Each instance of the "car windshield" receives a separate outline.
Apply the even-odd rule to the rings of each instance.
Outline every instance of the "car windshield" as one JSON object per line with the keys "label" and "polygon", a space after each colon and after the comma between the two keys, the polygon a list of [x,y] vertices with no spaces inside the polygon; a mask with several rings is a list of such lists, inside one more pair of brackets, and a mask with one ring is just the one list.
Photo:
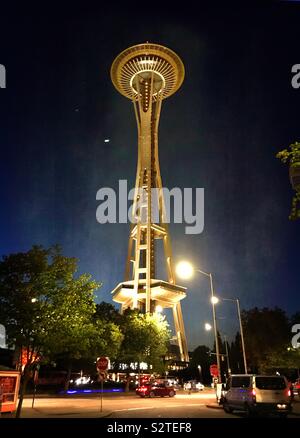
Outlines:
{"label": "car windshield", "polygon": [[256,388],[261,389],[271,390],[273,389],[277,390],[286,388],[286,383],[283,377],[256,377]]}

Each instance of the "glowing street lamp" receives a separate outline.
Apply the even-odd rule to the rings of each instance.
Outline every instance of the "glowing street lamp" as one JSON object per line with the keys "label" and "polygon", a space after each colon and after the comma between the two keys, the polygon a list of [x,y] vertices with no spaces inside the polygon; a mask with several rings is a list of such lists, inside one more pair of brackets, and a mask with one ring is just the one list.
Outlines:
{"label": "glowing street lamp", "polygon": [[205,323],[205,329],[206,331],[210,331],[212,328],[211,324],[207,323]]}
{"label": "glowing street lamp", "polygon": [[184,261],[180,262],[179,262],[176,267],[176,273],[180,278],[185,279],[189,279],[193,277],[194,273],[194,269],[192,265],[188,262]]}
{"label": "glowing street lamp", "polygon": [[211,303],[214,304],[218,304],[219,300],[219,298],[215,296],[214,295],[211,299]]}
{"label": "glowing street lamp", "polygon": [[183,279],[188,279],[192,277],[195,271],[209,277],[210,281],[211,299],[213,316],[214,332],[215,341],[216,349],[217,362],[218,374],[218,382],[221,383],[221,371],[220,360],[219,345],[217,331],[217,327],[215,309],[215,305],[220,301],[214,294],[213,282],[211,273],[208,273],[199,269],[195,269],[192,264],[186,261],[182,261],[177,264],[176,269],[176,274]]}

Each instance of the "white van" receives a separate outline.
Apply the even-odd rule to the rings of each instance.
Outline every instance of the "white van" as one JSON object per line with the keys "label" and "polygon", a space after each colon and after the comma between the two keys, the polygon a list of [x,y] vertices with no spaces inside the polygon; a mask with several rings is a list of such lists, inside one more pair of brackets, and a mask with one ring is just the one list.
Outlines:
{"label": "white van", "polygon": [[254,415],[256,413],[275,413],[285,418],[291,410],[291,392],[288,386],[288,382],[284,376],[276,375],[239,375],[230,375],[227,381],[223,401],[223,407],[225,412],[229,413],[235,410],[245,410],[248,416]]}

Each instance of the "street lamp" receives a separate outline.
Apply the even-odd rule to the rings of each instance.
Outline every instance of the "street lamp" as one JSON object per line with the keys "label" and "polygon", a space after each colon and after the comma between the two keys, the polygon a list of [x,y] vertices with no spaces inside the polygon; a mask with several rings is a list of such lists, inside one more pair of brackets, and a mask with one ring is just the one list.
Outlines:
{"label": "street lamp", "polygon": [[192,265],[188,262],[184,261],[180,262],[176,265],[176,272],[179,277],[183,279],[189,279],[193,276],[194,272],[194,269]]}
{"label": "street lamp", "polygon": [[226,298],[222,298],[223,301],[227,301],[236,302],[240,328],[241,340],[242,345],[243,357],[245,373],[245,374],[249,373],[247,371],[247,365],[245,349],[244,337],[241,316],[240,308],[239,299]]}
{"label": "street lamp", "polygon": [[218,383],[221,383],[221,372],[220,361],[219,346],[217,328],[216,320],[215,305],[219,301],[216,296],[215,298],[213,285],[212,274],[206,272],[199,269],[195,269],[191,263],[185,261],[181,261],[183,262],[178,263],[176,267],[176,274],[183,279],[188,279],[192,277],[195,271],[209,277],[210,281],[211,299],[213,316],[214,332],[216,348],[217,363],[218,373]]}
{"label": "street lamp", "polygon": [[227,336],[224,334],[225,347],[226,351],[227,363],[228,375],[232,374],[231,373],[230,362],[228,348],[227,340]]}
{"label": "street lamp", "polygon": [[219,298],[215,296],[214,295],[211,299],[211,303],[214,304],[218,304],[219,300]]}
{"label": "street lamp", "polygon": [[205,329],[206,331],[210,331],[212,328],[211,324],[207,323],[205,323]]}

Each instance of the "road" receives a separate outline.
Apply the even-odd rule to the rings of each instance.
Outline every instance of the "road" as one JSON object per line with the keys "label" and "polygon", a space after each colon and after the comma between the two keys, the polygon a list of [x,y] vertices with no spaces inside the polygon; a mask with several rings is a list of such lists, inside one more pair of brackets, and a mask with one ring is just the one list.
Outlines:
{"label": "road", "polygon": [[[215,395],[210,389],[199,393],[188,394],[179,392],[174,398],[141,398],[132,394],[124,395],[126,394],[105,395],[103,398],[103,411],[100,410],[101,403],[99,396],[86,396],[78,397],[74,396],[66,397],[45,397],[36,399],[34,408],[31,407],[32,400],[29,398],[24,399],[22,414],[22,418],[97,418],[101,417],[116,418],[240,418],[244,416],[242,413],[238,414],[226,414],[215,402]],[[291,416],[300,418],[300,402],[294,404],[294,412]]]}

